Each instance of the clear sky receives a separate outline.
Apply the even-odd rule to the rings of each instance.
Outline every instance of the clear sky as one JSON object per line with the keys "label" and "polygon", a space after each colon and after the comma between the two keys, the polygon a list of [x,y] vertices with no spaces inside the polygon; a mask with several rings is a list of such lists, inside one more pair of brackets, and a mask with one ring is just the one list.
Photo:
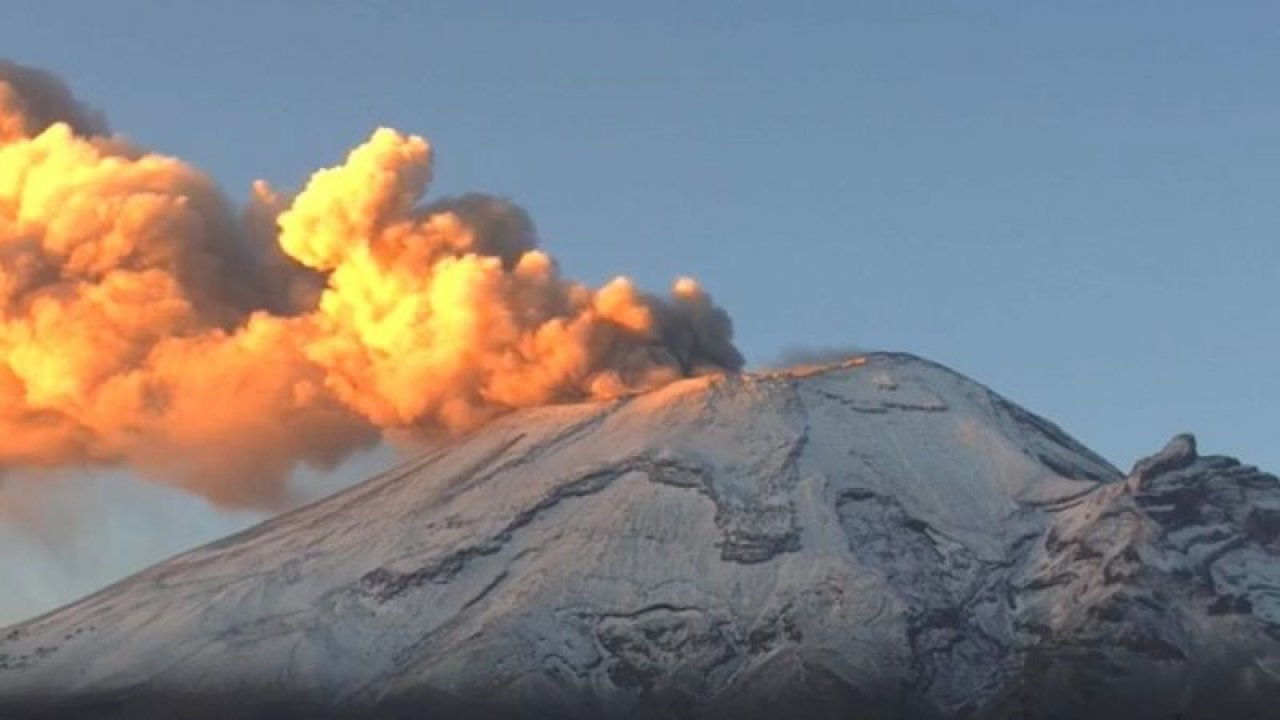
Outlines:
{"label": "clear sky", "polygon": [[437,151],[436,192],[486,191],[510,197],[527,208],[567,274],[597,283],[621,272],[658,291],[683,273],[697,277],[734,316],[740,346],[752,364],[769,364],[790,347],[849,347],[907,350],[950,365],[1056,422],[1124,469],[1180,430],[1198,433],[1202,451],[1226,453],[1280,472],[1276,411],[1280,406],[1280,347],[1275,308],[1280,270],[1280,7],[1267,2],[697,2],[606,3],[44,2],[0,4],[0,56],[55,71],[129,138],[202,167],[239,199],[256,177],[292,187],[385,124],[429,137]]}

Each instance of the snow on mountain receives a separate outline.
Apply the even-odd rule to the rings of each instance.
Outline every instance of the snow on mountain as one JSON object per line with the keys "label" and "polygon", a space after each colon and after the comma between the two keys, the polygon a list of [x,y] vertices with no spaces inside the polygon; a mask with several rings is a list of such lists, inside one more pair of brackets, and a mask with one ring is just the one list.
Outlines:
{"label": "snow on mountain", "polygon": [[1224,708],[1251,713],[1280,699],[1280,481],[1228,458],[1200,457],[1184,435],[1127,477],[1048,422],[941,366],[902,354],[874,354],[832,367],[694,379],[615,402],[541,408],[515,413],[452,445],[338,495],[165,562],[76,603],[0,633],[0,717],[568,717],[1069,717],[1113,711],[1128,717],[1219,717]]}

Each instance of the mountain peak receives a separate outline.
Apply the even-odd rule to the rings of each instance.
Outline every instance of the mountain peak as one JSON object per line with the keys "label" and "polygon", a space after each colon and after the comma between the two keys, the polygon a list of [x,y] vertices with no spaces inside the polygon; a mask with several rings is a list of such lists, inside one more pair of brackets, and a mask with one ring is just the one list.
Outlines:
{"label": "mountain peak", "polygon": [[[1247,568],[1276,562],[1266,520],[1243,511],[1221,480],[1186,480],[1186,487],[1211,487],[1226,510],[1169,524],[1180,490],[1134,492],[1121,473],[1054,425],[949,369],[907,354],[876,353],[829,365],[770,372],[708,376],[613,401],[524,410],[344,493],[167,561],[84,600],[10,630],[0,644],[0,698],[31,707],[53,703],[61,717],[139,717],[174,700],[218,699],[209,717],[302,708],[306,717],[393,717],[406,708],[451,716],[552,717],[778,716],[807,710],[908,718],[1002,713],[1047,700],[1023,699],[1016,689],[1036,686],[1055,702],[1088,702],[1133,688],[1098,684],[1088,667],[1123,668],[1153,683],[1174,683],[1206,643],[1270,632],[1269,576]],[[1142,477],[1196,471],[1194,444],[1180,439],[1144,467]],[[1203,471],[1245,484],[1260,508],[1280,497],[1268,484],[1211,463]],[[1233,613],[1205,614],[1230,583]],[[1205,554],[1180,533],[1209,538],[1218,550]],[[1247,576],[1216,580],[1219,566]]]}
{"label": "mountain peak", "polygon": [[1139,487],[1150,478],[1163,473],[1184,468],[1194,462],[1198,458],[1196,437],[1189,433],[1182,433],[1173,437],[1160,452],[1137,461],[1130,473],[1130,481]]}

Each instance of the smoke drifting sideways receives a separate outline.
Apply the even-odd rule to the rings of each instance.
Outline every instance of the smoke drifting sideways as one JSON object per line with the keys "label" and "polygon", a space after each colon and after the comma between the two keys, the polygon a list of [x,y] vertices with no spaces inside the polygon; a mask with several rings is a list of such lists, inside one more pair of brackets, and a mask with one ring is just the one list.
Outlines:
{"label": "smoke drifting sideways", "polygon": [[0,468],[127,467],[143,476],[200,494],[221,507],[278,507],[287,501],[287,479],[298,465],[326,467],[392,433],[463,433],[515,408],[616,396],[652,388],[685,376],[741,369],[742,358],[732,342],[732,321],[692,279],[679,279],[666,298],[644,293],[623,277],[594,289],[562,277],[553,259],[537,247],[534,226],[523,210],[501,198],[473,195],[423,202],[432,173],[432,149],[423,138],[380,128],[338,166],[316,172],[301,191],[287,195],[258,182],[246,207],[235,209],[208,177],[179,160],[147,151],[110,132],[101,116],[78,103],[60,80],[45,72],[0,60]]}

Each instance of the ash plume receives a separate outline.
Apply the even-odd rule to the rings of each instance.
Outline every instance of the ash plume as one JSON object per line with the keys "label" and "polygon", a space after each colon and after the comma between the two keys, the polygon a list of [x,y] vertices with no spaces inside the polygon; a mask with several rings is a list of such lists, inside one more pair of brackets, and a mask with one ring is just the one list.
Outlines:
{"label": "ash plume", "polygon": [[868,349],[851,346],[795,346],[784,348],[773,362],[767,363],[764,367],[780,369],[804,365],[825,365],[842,362],[867,353]]}
{"label": "ash plume", "polygon": [[196,492],[223,506],[273,506],[284,502],[285,480],[299,463],[326,466],[394,431],[464,432],[515,408],[616,395],[652,388],[684,376],[741,368],[729,318],[692,279],[679,279],[665,298],[642,292],[623,277],[595,289],[562,277],[553,259],[537,246],[533,224],[524,211],[505,200],[480,194],[424,202],[432,171],[432,149],[423,138],[380,128],[336,166],[316,172],[297,194],[278,192],[259,181],[246,208],[235,208],[206,175],[177,159],[155,154],[111,134],[100,115],[80,104],[57,78],[40,70],[0,61],[0,468],[128,465],[146,476]]}

